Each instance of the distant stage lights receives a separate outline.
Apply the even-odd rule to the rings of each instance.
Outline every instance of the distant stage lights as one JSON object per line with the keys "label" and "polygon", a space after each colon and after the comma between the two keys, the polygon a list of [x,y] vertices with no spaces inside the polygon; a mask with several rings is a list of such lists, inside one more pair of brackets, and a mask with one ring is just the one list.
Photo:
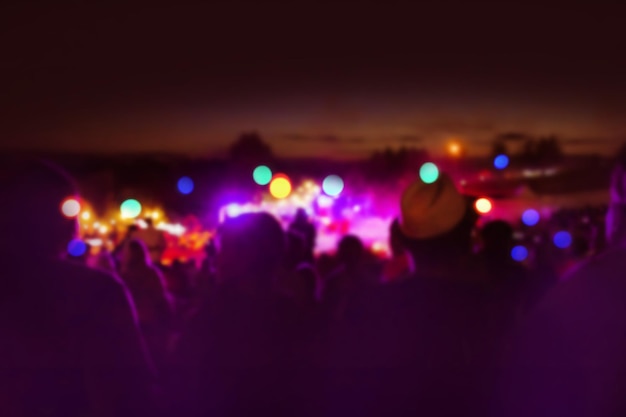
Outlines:
{"label": "distant stage lights", "polygon": [[228,217],[236,217],[242,214],[243,213],[243,209],[239,204],[235,203],[231,203],[231,204],[226,205],[225,212]]}

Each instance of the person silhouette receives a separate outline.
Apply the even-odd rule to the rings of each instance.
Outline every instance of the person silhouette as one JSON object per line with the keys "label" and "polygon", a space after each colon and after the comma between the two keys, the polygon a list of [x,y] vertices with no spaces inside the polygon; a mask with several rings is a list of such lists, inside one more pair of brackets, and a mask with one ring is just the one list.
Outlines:
{"label": "person silhouette", "polygon": [[0,339],[0,416],[82,416],[86,415],[119,416],[152,415],[157,412],[154,394],[155,373],[136,322],[132,301],[123,283],[114,276],[62,259],[69,242],[78,236],[77,219],[68,219],[61,213],[61,204],[67,197],[77,197],[75,184],[69,175],[53,164],[35,159],[19,157],[0,163],[0,193],[3,197],[0,221],[0,259],[3,270],[0,280],[4,289],[0,293],[0,330],[4,336]]}
{"label": "person silhouette", "polygon": [[289,228],[292,231],[302,236],[304,245],[305,260],[311,263],[314,261],[314,252],[317,232],[314,225],[311,222],[305,209],[299,208],[297,211],[293,221]]}
{"label": "person silhouette", "polygon": [[125,263],[121,268],[120,275],[130,292],[137,310],[137,315],[140,327],[152,354],[155,360],[161,368],[166,361],[168,354],[167,349],[170,338],[170,332],[172,328],[173,309],[166,291],[163,275],[157,268],[153,266],[145,244],[140,239],[132,239],[128,245],[128,256]]}
{"label": "person silhouette", "polygon": [[217,288],[209,303],[193,320],[188,330],[181,338],[177,354],[178,360],[171,380],[174,387],[172,406],[178,415],[205,416],[247,415],[255,413],[278,416],[298,415],[297,406],[306,406],[294,400],[294,391],[301,387],[294,374],[303,364],[294,362],[294,344],[298,341],[297,333],[305,331],[297,318],[298,307],[295,301],[285,298],[279,290],[278,279],[284,264],[286,237],[278,221],[268,213],[248,213],[226,220],[218,229],[216,265]]}
{"label": "person silhouette", "polygon": [[396,219],[390,224],[389,235],[389,244],[391,251],[391,258],[385,262],[381,278],[383,283],[391,282],[405,278],[410,273],[410,264],[409,257],[403,245],[403,239],[398,219]]}
{"label": "person silhouette", "polygon": [[135,237],[143,241],[148,250],[151,261],[153,265],[160,266],[164,251],[167,249],[167,241],[163,232],[155,227],[152,218],[148,217],[144,219],[146,227],[138,230]]}
{"label": "person silhouette", "polygon": [[327,280],[322,298],[326,307],[327,313],[334,317],[338,317],[344,314],[346,308],[354,297],[358,297],[360,293],[379,283],[380,278],[377,270],[367,257],[364,245],[360,238],[354,235],[345,235],[339,242],[337,250],[336,259],[338,266],[330,275]]}
{"label": "person silhouette", "polygon": [[128,257],[128,249],[130,241],[136,237],[139,231],[139,227],[135,224],[132,224],[127,227],[127,231],[122,240],[118,243],[113,252],[112,255],[116,264],[116,267],[119,271],[121,268],[123,263],[125,263]]}
{"label": "person silhouette", "polygon": [[495,414],[508,417],[565,415],[575,417],[602,417],[626,415],[626,360],[623,353],[626,348],[626,283],[623,272],[626,267],[626,147],[620,151],[611,177],[610,202],[606,216],[606,249],[601,253],[583,262],[547,293],[518,332],[512,344],[513,348],[501,382],[502,390]]}
{"label": "person silhouette", "polygon": [[461,415],[468,416],[484,416],[489,398],[486,387],[490,384],[484,373],[492,346],[483,345],[484,335],[482,306],[484,279],[472,254],[472,232],[476,217],[467,198],[460,194],[449,177],[443,172],[436,181],[428,184],[418,179],[407,187],[401,196],[399,225],[404,247],[411,259],[411,275],[405,279],[381,285],[365,292],[348,307],[343,324],[337,325],[331,339],[329,351],[330,362],[327,385],[329,394],[327,415],[400,416],[418,415],[439,416]]}

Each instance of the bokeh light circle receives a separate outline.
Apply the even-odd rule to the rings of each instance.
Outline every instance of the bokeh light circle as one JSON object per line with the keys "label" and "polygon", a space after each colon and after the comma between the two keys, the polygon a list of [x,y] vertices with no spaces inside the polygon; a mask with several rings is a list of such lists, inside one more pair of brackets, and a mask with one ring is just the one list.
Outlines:
{"label": "bokeh light circle", "polygon": [[539,221],[540,219],[540,215],[538,211],[534,209],[526,209],[522,215],[522,222],[527,226],[532,226],[536,225]]}
{"label": "bokeh light circle", "polygon": [[63,201],[61,208],[61,211],[63,215],[69,218],[73,218],[77,216],[80,212],[81,208],[80,204],[75,198],[69,198]]}
{"label": "bokeh light circle", "polygon": [[486,198],[479,198],[475,203],[475,208],[478,212],[482,214],[486,214],[490,212],[492,209],[492,204],[490,200]]}
{"label": "bokeh light circle", "polygon": [[334,200],[331,198],[325,195],[320,195],[317,199],[317,203],[320,208],[328,208],[333,206],[333,204]]}
{"label": "bokeh light circle", "polygon": [[460,156],[462,149],[460,144],[456,142],[452,142],[448,144],[448,149],[449,153],[453,156]]}
{"label": "bokeh light circle", "polygon": [[507,155],[502,154],[498,155],[494,158],[494,167],[497,169],[505,169],[509,164],[509,158]]}
{"label": "bokeh light circle", "polygon": [[526,247],[519,245],[520,246],[515,246],[511,251],[511,255],[512,259],[518,262],[522,262],[527,259],[528,255],[528,251]]}
{"label": "bokeh light circle", "polygon": [[73,239],[68,243],[67,250],[68,254],[74,257],[78,257],[82,256],[86,253],[87,249],[87,247],[86,243],[79,239]]}
{"label": "bokeh light circle", "polygon": [[283,175],[274,177],[270,183],[269,188],[270,194],[275,198],[279,199],[283,199],[289,196],[291,192],[292,188],[291,183],[287,177]]}
{"label": "bokeh light circle", "polygon": [[226,215],[229,217],[236,217],[242,214],[243,213],[243,209],[242,208],[239,204],[235,203],[231,203],[226,206],[225,211]]}
{"label": "bokeh light circle", "polygon": [[330,196],[337,196],[343,191],[344,187],[344,182],[339,176],[335,175],[329,175],[324,179],[322,184],[322,188],[325,193]]}
{"label": "bokeh light circle", "polygon": [[184,176],[179,179],[177,185],[179,192],[186,195],[191,193],[194,189],[194,183],[192,179],[188,177]]}
{"label": "bokeh light circle", "polygon": [[553,242],[555,246],[561,249],[564,249],[570,246],[572,242],[572,237],[570,233],[566,231],[560,231],[555,234],[553,238]]}
{"label": "bokeh light circle", "polygon": [[131,219],[135,218],[141,214],[142,208],[141,204],[137,200],[133,199],[128,199],[122,203],[120,208],[122,217],[127,219]]}
{"label": "bokeh light circle", "polygon": [[253,179],[256,184],[264,186],[270,183],[272,179],[272,172],[270,168],[264,165],[260,165],[255,168],[253,172]]}
{"label": "bokeh light circle", "polygon": [[421,166],[419,173],[420,178],[424,183],[429,184],[434,183],[439,177],[439,169],[434,163],[428,162]]}

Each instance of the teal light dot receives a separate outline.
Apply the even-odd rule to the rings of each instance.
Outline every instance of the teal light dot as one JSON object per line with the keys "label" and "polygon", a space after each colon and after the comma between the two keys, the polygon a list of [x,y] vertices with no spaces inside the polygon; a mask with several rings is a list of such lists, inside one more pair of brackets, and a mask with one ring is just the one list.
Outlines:
{"label": "teal light dot", "polygon": [[438,179],[439,175],[439,171],[437,167],[434,163],[429,162],[422,165],[419,172],[420,178],[424,183],[429,184],[434,183]]}
{"label": "teal light dot", "polygon": [[266,185],[270,183],[272,179],[272,172],[269,167],[262,165],[255,168],[253,172],[253,178],[256,184],[261,185]]}
{"label": "teal light dot", "polygon": [[122,217],[127,218],[136,218],[140,214],[142,210],[142,206],[137,200],[133,199],[129,199],[124,201],[121,205],[120,209],[121,211]]}

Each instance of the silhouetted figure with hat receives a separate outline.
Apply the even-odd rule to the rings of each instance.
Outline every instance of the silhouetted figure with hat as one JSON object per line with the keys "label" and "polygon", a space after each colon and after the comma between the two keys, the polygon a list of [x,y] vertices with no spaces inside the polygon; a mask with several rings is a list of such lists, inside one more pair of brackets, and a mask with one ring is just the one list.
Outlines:
{"label": "silhouetted figure with hat", "polygon": [[404,247],[411,256],[412,274],[408,279],[378,287],[365,294],[347,310],[345,321],[337,328],[329,350],[331,358],[328,382],[329,396],[327,406],[328,415],[392,416],[449,416],[453,415],[484,416],[487,379],[482,376],[487,347],[481,345],[483,318],[481,314],[484,277],[477,274],[471,251],[471,233],[476,217],[466,198],[459,193],[449,177],[442,175],[433,183],[427,184],[419,180],[411,184],[402,195],[400,226]]}

